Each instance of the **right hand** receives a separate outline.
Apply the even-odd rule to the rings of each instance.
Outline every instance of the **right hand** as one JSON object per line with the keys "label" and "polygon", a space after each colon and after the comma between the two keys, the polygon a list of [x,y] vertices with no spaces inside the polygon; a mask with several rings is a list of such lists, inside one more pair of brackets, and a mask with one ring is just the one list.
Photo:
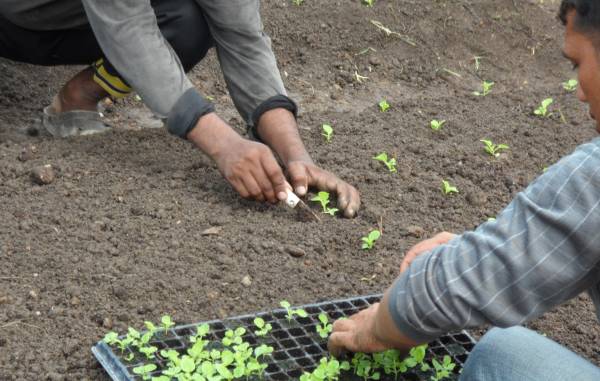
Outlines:
{"label": "right hand", "polygon": [[445,244],[455,237],[457,235],[447,232],[442,232],[431,238],[426,240],[422,241],[411,248],[406,254],[401,264],[400,272],[403,273],[410,265],[415,258],[424,253],[428,252],[432,250],[436,247]]}
{"label": "right hand", "polygon": [[282,170],[269,147],[261,143],[255,142],[240,137],[229,142],[227,149],[221,151],[215,158],[219,171],[231,185],[243,198],[255,200],[261,202],[267,201],[274,204],[287,198],[287,191],[291,188],[286,179]]}

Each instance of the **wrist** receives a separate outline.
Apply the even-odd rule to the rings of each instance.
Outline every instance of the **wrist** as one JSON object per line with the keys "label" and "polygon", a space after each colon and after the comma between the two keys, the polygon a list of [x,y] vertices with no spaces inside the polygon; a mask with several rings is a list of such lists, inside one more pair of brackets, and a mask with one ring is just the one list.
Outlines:
{"label": "wrist", "polygon": [[257,132],[260,139],[266,144],[274,150],[286,166],[290,163],[298,161],[301,162],[313,163],[299,135],[296,121],[294,117],[293,113],[283,108],[277,108],[265,112],[258,121]]}
{"label": "wrist", "polygon": [[187,138],[190,141],[198,148],[215,161],[232,143],[243,138],[216,114],[213,112],[205,115],[200,118],[193,129],[188,133]]}

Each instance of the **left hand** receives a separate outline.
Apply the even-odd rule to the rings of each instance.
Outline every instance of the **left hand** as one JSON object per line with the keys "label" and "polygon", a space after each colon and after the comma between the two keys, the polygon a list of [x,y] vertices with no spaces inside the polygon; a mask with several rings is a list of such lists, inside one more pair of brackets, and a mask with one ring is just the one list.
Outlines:
{"label": "left hand", "polygon": [[337,207],[344,212],[344,216],[348,218],[354,218],[360,206],[360,196],[358,191],[354,187],[342,180],[332,173],[317,167],[314,163],[307,161],[289,161],[287,165],[288,176],[295,193],[299,196],[305,196],[310,186],[321,191],[334,192],[337,196]]}

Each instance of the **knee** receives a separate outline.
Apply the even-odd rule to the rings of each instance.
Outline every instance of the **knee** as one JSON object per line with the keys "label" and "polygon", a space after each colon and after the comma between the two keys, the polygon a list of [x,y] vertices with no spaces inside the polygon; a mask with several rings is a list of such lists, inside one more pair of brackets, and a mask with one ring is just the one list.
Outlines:
{"label": "knee", "polygon": [[[491,380],[503,380],[504,364],[514,363],[514,357],[519,356],[518,345],[527,335],[528,330],[522,327],[513,327],[505,329],[494,328],[487,332],[476,345],[467,360],[461,375],[460,381]],[[497,376],[501,378],[493,378]]]}

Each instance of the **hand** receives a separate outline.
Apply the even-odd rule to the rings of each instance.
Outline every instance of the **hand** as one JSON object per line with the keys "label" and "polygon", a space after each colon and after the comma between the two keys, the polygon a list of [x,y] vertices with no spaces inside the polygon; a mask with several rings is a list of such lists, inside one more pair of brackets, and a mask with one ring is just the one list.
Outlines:
{"label": "hand", "polygon": [[410,265],[415,258],[422,254],[430,251],[436,247],[440,245],[445,244],[455,237],[457,235],[447,232],[442,232],[431,238],[426,240],[422,241],[411,248],[406,254],[401,264],[400,272],[403,273]]}
{"label": "hand", "polygon": [[287,173],[295,193],[300,196],[305,196],[310,186],[321,191],[334,192],[337,196],[337,205],[339,209],[343,211],[345,217],[350,218],[355,216],[360,206],[360,196],[358,192],[354,187],[342,180],[332,173],[318,167],[310,161],[302,160],[295,161],[293,160],[287,163]]}
{"label": "hand", "polygon": [[282,170],[275,158],[270,148],[263,144],[240,138],[229,142],[228,149],[224,150],[214,157],[219,170],[225,178],[242,197],[262,202],[267,201],[273,204],[286,199],[289,187]]}
{"label": "hand", "polygon": [[328,345],[328,349],[334,356],[339,357],[345,352],[351,352],[356,353],[360,352],[367,353],[381,352],[391,348],[375,337],[374,327],[376,319],[376,314],[380,303],[376,303],[354,315],[349,318],[335,321],[333,325],[333,330],[329,338]]}

